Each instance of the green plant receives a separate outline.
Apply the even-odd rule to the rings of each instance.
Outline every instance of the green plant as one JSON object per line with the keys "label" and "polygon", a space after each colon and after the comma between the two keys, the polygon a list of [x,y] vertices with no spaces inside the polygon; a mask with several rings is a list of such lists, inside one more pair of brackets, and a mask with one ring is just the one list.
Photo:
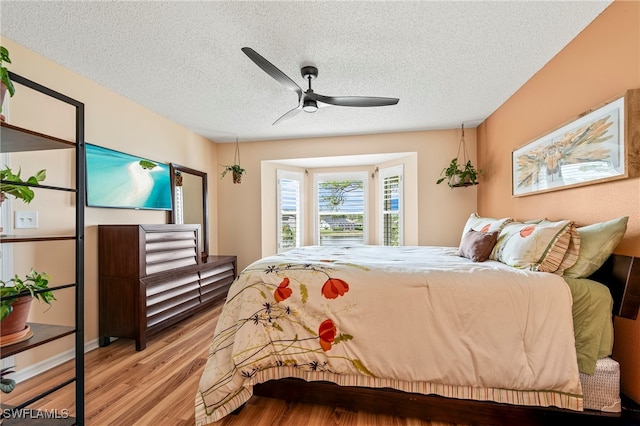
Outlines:
{"label": "green plant", "polygon": [[448,179],[448,186],[452,188],[458,186],[464,186],[470,184],[476,184],[478,176],[482,173],[482,170],[476,170],[471,161],[467,161],[463,168],[458,163],[458,158],[453,158],[448,167],[444,168],[440,174],[445,176],[437,180],[435,184],[439,184]]}
{"label": "green plant", "polygon": [[476,184],[479,175],[482,174],[482,170],[476,170],[474,166],[472,165],[471,161],[467,161],[463,170],[460,176],[462,183],[467,183]]}
{"label": "green plant", "polygon": [[15,388],[16,384],[15,380],[6,377],[6,376],[15,372],[11,369],[15,367],[5,367],[0,370],[0,390],[4,393],[9,393]]}
{"label": "green plant", "polygon": [[220,178],[222,179],[228,172],[232,172],[233,173],[233,177],[234,183],[240,183],[241,181],[242,176],[245,172],[245,168],[244,170],[239,164],[235,164],[231,165],[226,165],[225,168],[221,174]]}
{"label": "green plant", "polygon": [[[15,87],[10,79],[8,70],[3,64],[4,62],[11,63],[8,50],[4,46],[0,46],[0,81],[5,84],[10,95],[13,96],[15,92]],[[0,102],[0,112],[2,112],[2,105]]]}
{"label": "green plant", "polygon": [[458,166],[457,162],[458,160],[457,158],[453,158],[450,163],[448,167],[444,168],[441,172],[441,175],[444,174],[444,176],[436,181],[436,184],[440,184],[447,179],[450,187],[452,186],[452,181],[454,176],[458,176],[462,174],[462,170]]}
{"label": "green plant", "polygon": [[15,367],[5,367],[0,370],[0,390],[4,393],[10,393],[15,388],[16,384],[15,380],[6,377],[6,376],[15,372],[13,369]]}
{"label": "green plant", "polygon": [[21,170],[19,169],[16,175],[7,165],[5,168],[0,171],[0,179],[3,181],[0,185],[0,193],[1,195],[0,202],[3,201],[7,194],[11,195],[17,199],[21,199],[28,204],[33,200],[34,196],[33,190],[27,186],[19,185],[15,185],[6,181],[20,183],[37,184],[46,178],[46,170],[40,170],[35,175],[30,177],[25,182],[20,178]]}
{"label": "green plant", "polygon": [[47,273],[38,273],[32,269],[26,276],[24,280],[20,278],[16,275],[7,282],[0,280],[0,321],[10,315],[13,310],[12,305],[18,295],[22,293],[29,293],[32,297],[50,305],[51,301],[56,300],[52,291],[42,291],[48,289],[48,283],[51,278]]}
{"label": "green plant", "polygon": [[242,167],[238,164],[233,164],[235,165],[226,165],[224,170],[221,174],[221,178],[223,178],[228,172],[232,172],[241,175],[245,173],[245,169],[241,168]]}

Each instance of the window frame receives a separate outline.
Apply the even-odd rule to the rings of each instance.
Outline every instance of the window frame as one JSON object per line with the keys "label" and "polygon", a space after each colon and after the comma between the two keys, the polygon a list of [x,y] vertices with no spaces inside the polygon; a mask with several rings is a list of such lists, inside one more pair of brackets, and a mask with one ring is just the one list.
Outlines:
{"label": "window frame", "polygon": [[384,227],[384,215],[385,217],[384,203],[385,179],[396,176],[399,178],[398,191],[398,246],[404,246],[404,240],[404,168],[403,163],[395,166],[379,169],[378,176],[378,209],[379,221],[378,230],[379,245],[385,246],[384,239],[385,230]]}
{"label": "window frame", "polygon": [[304,219],[305,215],[304,202],[305,186],[304,173],[295,171],[277,169],[276,196],[277,196],[276,207],[276,253],[281,253],[291,249],[293,247],[283,248],[282,241],[282,189],[281,180],[290,180],[298,182],[297,219],[296,240],[295,248],[304,245]]}

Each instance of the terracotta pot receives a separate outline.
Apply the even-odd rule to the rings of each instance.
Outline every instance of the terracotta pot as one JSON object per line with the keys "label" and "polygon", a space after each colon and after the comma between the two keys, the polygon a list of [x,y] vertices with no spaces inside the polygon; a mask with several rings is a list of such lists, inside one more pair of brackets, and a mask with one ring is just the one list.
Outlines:
{"label": "terracotta pot", "polygon": [[31,303],[33,297],[29,296],[19,298],[12,304],[13,308],[12,313],[0,322],[0,335],[3,336],[20,332],[25,329]]}

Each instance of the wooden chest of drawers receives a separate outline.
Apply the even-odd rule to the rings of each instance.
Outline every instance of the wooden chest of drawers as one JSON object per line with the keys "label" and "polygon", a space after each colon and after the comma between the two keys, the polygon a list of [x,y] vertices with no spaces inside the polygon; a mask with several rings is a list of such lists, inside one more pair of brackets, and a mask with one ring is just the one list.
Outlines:
{"label": "wooden chest of drawers", "polygon": [[184,225],[159,224],[155,225],[98,225],[99,275],[99,337],[101,346],[108,345],[111,337],[130,338],[135,339],[137,350],[143,350],[149,337],[159,331],[202,309],[214,306],[224,301],[228,290],[237,273],[236,256],[210,256],[202,261],[197,248],[199,225]]}

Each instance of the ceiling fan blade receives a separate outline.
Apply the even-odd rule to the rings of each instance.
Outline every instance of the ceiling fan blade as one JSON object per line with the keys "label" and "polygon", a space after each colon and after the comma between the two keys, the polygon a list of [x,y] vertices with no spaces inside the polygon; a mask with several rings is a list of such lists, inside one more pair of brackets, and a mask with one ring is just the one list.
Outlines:
{"label": "ceiling fan blade", "polygon": [[309,96],[320,102],[338,106],[361,107],[370,107],[396,105],[399,101],[399,98],[373,97],[351,96],[342,96],[334,97],[321,95],[313,93],[315,94],[306,94]]}
{"label": "ceiling fan blade", "polygon": [[300,100],[302,94],[302,89],[290,78],[280,70],[259,54],[249,47],[243,47],[241,50],[257,65],[264,71],[277,81],[289,89],[297,93]]}
{"label": "ceiling fan blade", "polygon": [[299,106],[289,111],[277,119],[272,125],[275,125],[280,122],[290,118],[298,114],[303,109]]}

